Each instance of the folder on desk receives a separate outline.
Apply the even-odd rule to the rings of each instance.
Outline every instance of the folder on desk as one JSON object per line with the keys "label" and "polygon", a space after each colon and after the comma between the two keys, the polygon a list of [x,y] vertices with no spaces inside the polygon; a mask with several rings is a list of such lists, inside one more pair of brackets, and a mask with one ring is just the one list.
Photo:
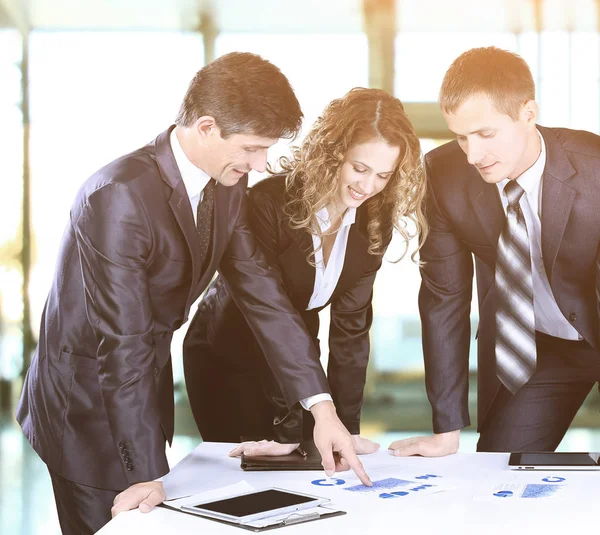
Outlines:
{"label": "folder on desk", "polygon": [[301,444],[300,447],[288,455],[276,456],[246,456],[242,454],[241,459],[241,468],[246,471],[297,470],[322,470],[321,456],[313,441],[306,441]]}
{"label": "folder on desk", "polygon": [[[284,517],[277,516],[277,517],[266,518],[247,524],[236,523],[210,517],[195,513],[188,512],[178,508],[173,510],[190,515],[240,528],[248,531],[257,532],[267,531],[289,526],[331,518],[347,514],[346,512],[338,509],[329,504],[289,514]],[[159,507],[170,507],[165,504],[160,504]]]}

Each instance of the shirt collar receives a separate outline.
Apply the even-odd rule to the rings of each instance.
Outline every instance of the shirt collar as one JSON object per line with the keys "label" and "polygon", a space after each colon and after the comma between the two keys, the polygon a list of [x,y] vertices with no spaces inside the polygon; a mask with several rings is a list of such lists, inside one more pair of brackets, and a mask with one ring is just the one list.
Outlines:
{"label": "shirt collar", "polygon": [[[536,130],[540,140],[541,148],[540,155],[534,164],[516,179],[518,183],[530,198],[539,187],[544,170],[546,161],[546,149],[544,139],[540,132]],[[509,180],[508,178],[498,183],[500,193],[502,193]]]}
{"label": "shirt collar", "polygon": [[176,135],[176,128],[174,128],[170,135],[170,140],[171,146],[175,159],[183,180],[188,196],[192,198],[200,194],[210,179],[210,176],[191,162],[186,156]]}
{"label": "shirt collar", "polygon": [[[325,206],[316,213],[317,220],[322,232],[326,231],[331,227],[331,222],[329,214]],[[348,208],[343,215],[341,225],[340,223],[340,228],[351,225],[355,223],[356,215],[356,208]]]}

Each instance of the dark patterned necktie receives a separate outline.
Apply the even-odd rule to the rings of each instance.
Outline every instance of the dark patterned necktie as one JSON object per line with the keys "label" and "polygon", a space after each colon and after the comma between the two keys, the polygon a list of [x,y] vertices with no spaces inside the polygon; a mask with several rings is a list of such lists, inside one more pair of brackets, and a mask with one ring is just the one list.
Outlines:
{"label": "dark patterned necktie", "polygon": [[196,227],[198,236],[199,260],[199,264],[203,269],[209,254],[212,231],[213,223],[214,200],[216,184],[215,179],[210,179],[203,191],[203,196],[197,207],[197,216]]}
{"label": "dark patterned necktie", "polygon": [[515,180],[510,180],[503,190],[508,202],[506,223],[499,239],[495,275],[498,304],[496,315],[496,369],[498,377],[510,392],[514,394],[530,379],[536,368],[535,320],[534,311],[532,271],[529,239],[525,220],[519,202],[524,191]]}

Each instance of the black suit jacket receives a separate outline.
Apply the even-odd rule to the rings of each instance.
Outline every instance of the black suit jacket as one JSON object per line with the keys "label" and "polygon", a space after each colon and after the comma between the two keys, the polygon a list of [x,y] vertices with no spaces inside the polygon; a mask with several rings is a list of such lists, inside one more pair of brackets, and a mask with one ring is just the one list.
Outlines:
{"label": "black suit jacket", "polygon": [[[383,258],[368,253],[369,242],[367,232],[368,216],[365,204],[358,209],[355,223],[350,228],[343,268],[337,284],[328,303],[318,309],[306,310],[314,289],[315,269],[306,259],[313,248],[312,236],[303,229],[293,229],[283,209],[285,201],[285,175],[278,175],[263,180],[249,190],[249,222],[271,266],[280,271],[290,300],[303,319],[309,332],[318,347],[319,310],[331,303],[331,320],[329,338],[328,380],[338,415],[350,432],[358,434],[360,430],[360,416],[366,372],[370,349],[369,332],[372,322],[372,296],[374,280]],[[264,357],[259,345],[254,343],[246,321],[233,301],[225,284],[218,278],[206,294],[186,336],[184,347],[184,360],[200,358],[197,348],[210,349],[211,355],[204,354],[202,358],[218,358],[224,361],[223,367],[232,372]],[[270,399],[276,407],[279,396],[276,383],[268,386]],[[280,440],[292,440],[281,427],[274,435]],[[185,376],[189,392],[195,383],[194,378]],[[288,419],[285,423],[285,428],[298,427],[297,417],[293,423]],[[386,248],[391,238],[391,234],[386,240]]]}
{"label": "black suit jacket", "polygon": [[[505,219],[497,186],[484,182],[474,167],[470,165],[455,141],[429,152],[425,159],[429,186],[427,209],[431,232],[420,253],[424,263],[419,301],[422,322],[427,391],[433,410],[434,432],[443,432],[462,428],[470,424],[467,404],[468,386],[468,354],[470,339],[469,315],[471,303],[474,255],[479,308],[478,350],[478,428],[482,425],[500,384],[495,371],[495,326],[496,294],[494,280],[497,244]],[[544,139],[547,152],[542,184],[541,239],[543,262],[554,297],[562,313],[590,345],[599,350],[600,242],[600,137],[585,131],[538,127]]]}
{"label": "black suit jacket", "polygon": [[[148,145],[105,166],[84,183],[76,197],[59,252],[55,277],[42,317],[39,344],[28,372],[16,416],[35,450],[52,470],[68,479],[85,485],[118,490],[137,482],[155,479],[169,471],[163,446],[173,438],[173,384],[170,356],[171,334],[186,321],[191,307],[218,268],[242,312],[248,315],[252,327],[270,362],[285,385],[289,406],[306,396],[328,391],[328,383],[317,361],[316,349],[301,319],[289,302],[277,273],[268,267],[247,225],[245,207],[246,176],[234,187],[216,186],[211,254],[204,273],[197,257],[197,235],[190,203],[170,146],[170,128]],[[290,344],[296,349],[291,363],[285,349]]]}

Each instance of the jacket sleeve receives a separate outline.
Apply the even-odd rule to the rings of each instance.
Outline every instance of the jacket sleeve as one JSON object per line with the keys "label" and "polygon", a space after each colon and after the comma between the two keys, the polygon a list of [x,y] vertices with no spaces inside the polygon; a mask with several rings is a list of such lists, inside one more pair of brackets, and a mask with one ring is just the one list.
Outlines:
{"label": "jacket sleeve", "polygon": [[[420,252],[422,281],[419,293],[419,307],[422,324],[422,332],[427,394],[432,407],[434,433],[456,430],[470,425],[468,409],[468,362],[470,338],[470,313],[473,278],[473,260],[470,252],[455,234],[451,223],[436,199],[436,193],[433,185],[436,181],[429,179],[426,208],[430,232]],[[430,164],[426,158],[426,173],[431,174]]]}
{"label": "jacket sleeve", "polygon": [[225,281],[232,297],[244,315],[259,345],[276,380],[281,385],[283,396],[290,409],[300,400],[321,393],[329,393],[329,386],[318,357],[318,353],[302,319],[289,300],[281,275],[273,262],[267,262],[267,256],[271,257],[274,253],[265,237],[266,233],[275,231],[266,229],[259,248],[248,223],[246,199],[243,200],[227,250],[221,262],[219,270]]}
{"label": "jacket sleeve", "polygon": [[[280,246],[279,230],[281,223],[280,218],[281,208],[280,204],[284,202],[283,197],[276,199],[270,195],[262,192],[257,188],[251,188],[247,194],[248,212],[248,218],[251,229],[271,268],[278,268],[278,263],[277,259]],[[302,442],[303,426],[303,410],[299,402],[289,409],[286,404],[282,389],[271,370],[267,370],[267,375],[263,377],[262,387],[274,412],[272,431],[274,440],[280,443],[298,443]]]}
{"label": "jacket sleeve", "polygon": [[152,480],[165,474],[169,471],[164,449],[165,438],[160,426],[154,378],[153,320],[148,289],[146,265],[152,245],[148,215],[139,199],[124,184],[109,184],[93,193],[73,223],[84,284],[86,314],[99,342],[96,358],[99,362],[99,381],[113,439],[121,458],[125,475],[129,484]]}
{"label": "jacket sleeve", "polygon": [[[598,329],[599,334],[600,332],[600,246],[597,251],[596,258],[595,284],[596,292],[596,303],[597,317],[599,322]],[[596,342],[596,344],[600,345],[600,334],[599,338]]]}

